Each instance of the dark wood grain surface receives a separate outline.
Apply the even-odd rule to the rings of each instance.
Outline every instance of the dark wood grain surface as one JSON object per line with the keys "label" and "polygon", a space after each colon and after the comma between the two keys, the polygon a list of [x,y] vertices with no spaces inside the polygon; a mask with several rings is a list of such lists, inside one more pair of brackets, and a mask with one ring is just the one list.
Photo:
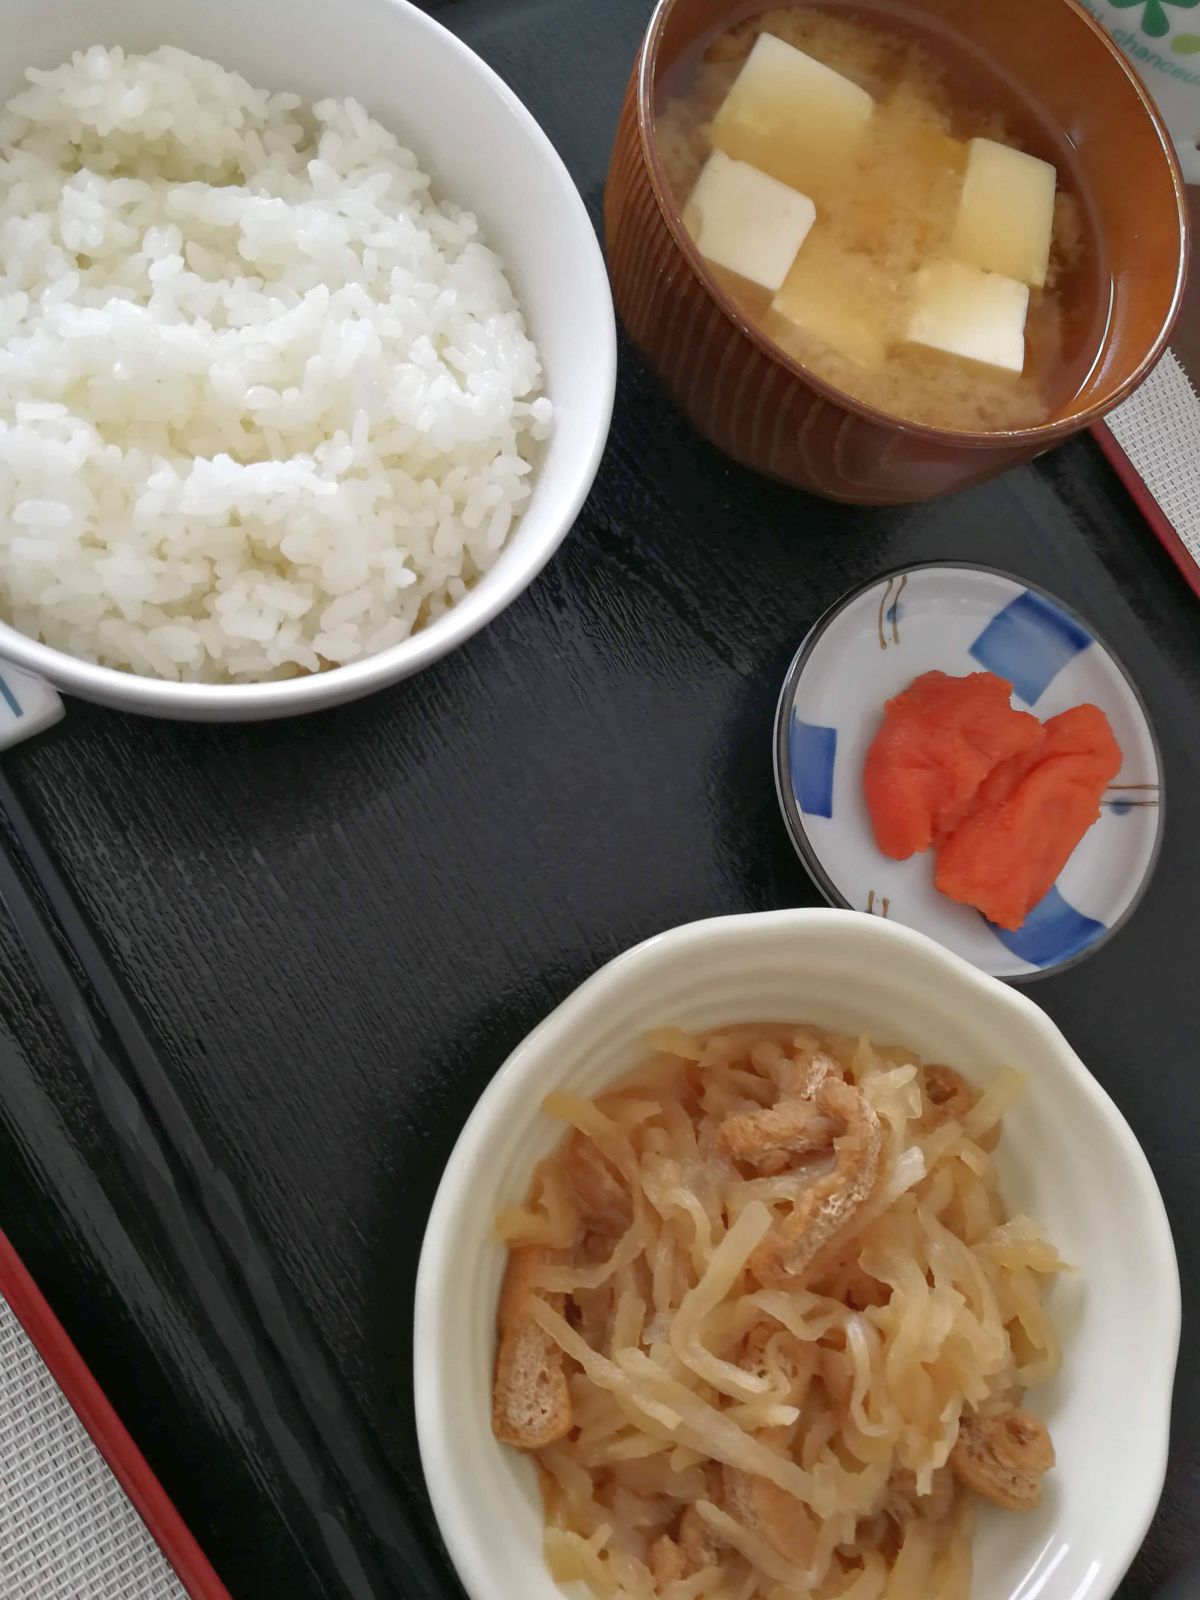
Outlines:
{"label": "dark wood grain surface", "polygon": [[[643,936],[697,916],[815,902],[776,813],[770,764],[770,723],[783,670],[810,622],[847,588],[896,563],[953,556],[1008,568],[1066,597],[1125,658],[1150,708],[1164,751],[1170,817],[1157,877],[1130,926],[1090,960],[1033,991],[1133,1123],[1160,1181],[1175,1231],[1184,1285],[1185,1323],[1168,1491],[1122,1597],[1143,1600],[1200,1544],[1200,1008],[1195,930],[1200,902],[1200,610],[1088,437],[983,489],[930,506],[880,512],[837,508],[752,479],[696,439],[624,346],[613,438],[592,497],[561,555],[525,597],[465,649],[413,681],[348,710],[257,728],[188,727],[130,719],[75,703],[53,734],[6,757],[0,780],[0,1220],[237,1599],[455,1594],[424,1499],[412,1423],[409,1320],[420,1235],[441,1168],[471,1104],[512,1045],[596,965]],[[596,220],[619,96],[650,0],[448,0],[433,8],[517,88],[558,144]],[[1139,1402],[1135,1372],[1125,1393],[1095,1396],[1115,1412]]]}

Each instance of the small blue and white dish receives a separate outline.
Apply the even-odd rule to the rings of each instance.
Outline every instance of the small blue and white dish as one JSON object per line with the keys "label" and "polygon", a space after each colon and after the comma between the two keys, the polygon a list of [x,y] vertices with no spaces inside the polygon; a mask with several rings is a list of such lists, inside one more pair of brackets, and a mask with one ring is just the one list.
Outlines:
{"label": "small blue and white dish", "polygon": [[[779,703],[774,738],[777,791],[791,839],[817,886],[834,905],[886,916],[919,930],[994,976],[1020,981],[1059,970],[1093,951],[1127,919],[1140,899],[1157,859],[1164,814],[1160,755],[1144,706],[1120,662],[1063,603],[1012,575],[970,564],[929,563],[887,573],[842,600],[810,630],[788,672]],[[1016,933],[997,928],[976,911],[949,900],[934,888],[934,852],[895,862],[876,846],[863,790],[863,766],[888,699],[931,669],[957,676],[985,670],[1014,684],[1013,704],[1044,719],[1087,701],[1105,712],[1125,759],[1103,800],[1100,819],[1085,835],[1054,886]]]}

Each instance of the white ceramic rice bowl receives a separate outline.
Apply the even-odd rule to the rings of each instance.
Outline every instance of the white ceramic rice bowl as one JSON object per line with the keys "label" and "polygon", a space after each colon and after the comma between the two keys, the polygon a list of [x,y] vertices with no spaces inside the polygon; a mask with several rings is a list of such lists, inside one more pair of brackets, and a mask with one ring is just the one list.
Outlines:
{"label": "white ceramic rice bowl", "polygon": [[490,1228],[498,1210],[523,1198],[534,1163],[552,1150],[562,1131],[538,1109],[551,1088],[592,1095],[638,1062],[649,1027],[672,1023],[694,1031],[747,1020],[805,1020],[903,1045],[981,1081],[1011,1062],[1029,1073],[1028,1090],[1006,1116],[999,1157],[1003,1191],[1010,1210],[1031,1213],[1079,1273],[1056,1283],[1050,1304],[1065,1347],[1062,1372],[1028,1399],[1050,1426],[1059,1459],[1039,1511],[1022,1517],[983,1507],[976,1526],[974,1595],[980,1600],[1109,1600],[1144,1536],[1162,1489],[1180,1322],[1178,1270],[1166,1215],[1149,1164],[1120,1113],[1044,1013],[1032,1002],[911,930],[861,913],[803,909],[693,923],[651,939],[603,968],[544,1021],[508,1059],[477,1104],[448,1163],[428,1224],[416,1293],[414,1377],[421,1458],[443,1538],[471,1600],[559,1600],[541,1555],[542,1512],[532,1462],[496,1442],[489,1429],[494,1317],[505,1257]]}
{"label": "white ceramic rice bowl", "polygon": [[76,50],[99,43],[145,53],[165,43],[211,58],[264,89],[297,91],[305,100],[352,96],[412,148],[440,194],[476,212],[488,242],[501,256],[540,354],[555,415],[554,432],[536,469],[533,495],[499,559],[468,596],[426,629],[378,654],[321,674],[274,683],[225,685],[176,683],[104,668],[49,648],[0,623],[0,657],[66,691],[110,706],[167,717],[204,720],[248,720],[285,715],[345,703],[412,674],[464,642],[520,594],[548,561],[572,525],[594,478],[608,433],[615,387],[615,326],[607,277],[596,234],[577,190],[552,145],[519,100],[487,66],[452,34],[404,0],[348,0],[336,7],[319,0],[205,0],[201,6],[181,0],[9,0],[0,52],[0,104],[21,89],[26,67],[55,67]]}

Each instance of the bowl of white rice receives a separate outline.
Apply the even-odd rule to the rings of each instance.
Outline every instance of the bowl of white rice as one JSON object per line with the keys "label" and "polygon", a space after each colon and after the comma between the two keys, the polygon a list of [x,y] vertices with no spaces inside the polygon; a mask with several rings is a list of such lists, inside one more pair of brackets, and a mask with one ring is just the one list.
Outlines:
{"label": "bowl of white rice", "polygon": [[11,0],[0,80],[0,658],[67,691],[122,709],[180,718],[244,720],[290,714],[346,702],[413,673],[469,638],[527,587],[568,532],[594,479],[608,431],[615,383],[615,333],[609,288],[594,228],[566,168],[527,110],[473,52],[406,1],[234,0],[120,0],[103,8],[89,0]]}

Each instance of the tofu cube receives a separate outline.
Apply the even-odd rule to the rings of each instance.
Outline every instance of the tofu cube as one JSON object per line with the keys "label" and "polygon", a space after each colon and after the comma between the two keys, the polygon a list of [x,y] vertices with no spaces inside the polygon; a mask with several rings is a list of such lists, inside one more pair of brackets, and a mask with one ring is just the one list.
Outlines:
{"label": "tofu cube", "polygon": [[874,99],[862,87],[768,32],[759,37],[713,121],[711,135],[715,147],[734,159],[745,161],[792,187],[820,198],[831,183],[836,183],[852,161],[874,109]]}
{"label": "tofu cube", "polygon": [[908,341],[993,368],[1021,374],[1025,358],[1024,332],[1030,294],[1027,284],[954,261],[937,261],[924,266],[916,275],[906,337]]}
{"label": "tofu cube", "polygon": [[990,139],[976,138],[969,141],[967,166],[949,253],[962,262],[1039,287],[1045,286],[1053,231],[1057,174],[1053,165]]}
{"label": "tofu cube", "polygon": [[812,199],[753,167],[715,150],[703,169],[683,213],[684,222],[702,255],[708,260],[772,292],[780,287],[814,222],[817,213]]}
{"label": "tofu cube", "polygon": [[818,231],[798,256],[786,280],[771,304],[770,332],[785,349],[803,359],[804,351],[788,335],[792,329],[817,339],[865,369],[877,369],[885,363],[889,348],[889,325],[895,293],[893,284],[874,262],[827,244]]}

